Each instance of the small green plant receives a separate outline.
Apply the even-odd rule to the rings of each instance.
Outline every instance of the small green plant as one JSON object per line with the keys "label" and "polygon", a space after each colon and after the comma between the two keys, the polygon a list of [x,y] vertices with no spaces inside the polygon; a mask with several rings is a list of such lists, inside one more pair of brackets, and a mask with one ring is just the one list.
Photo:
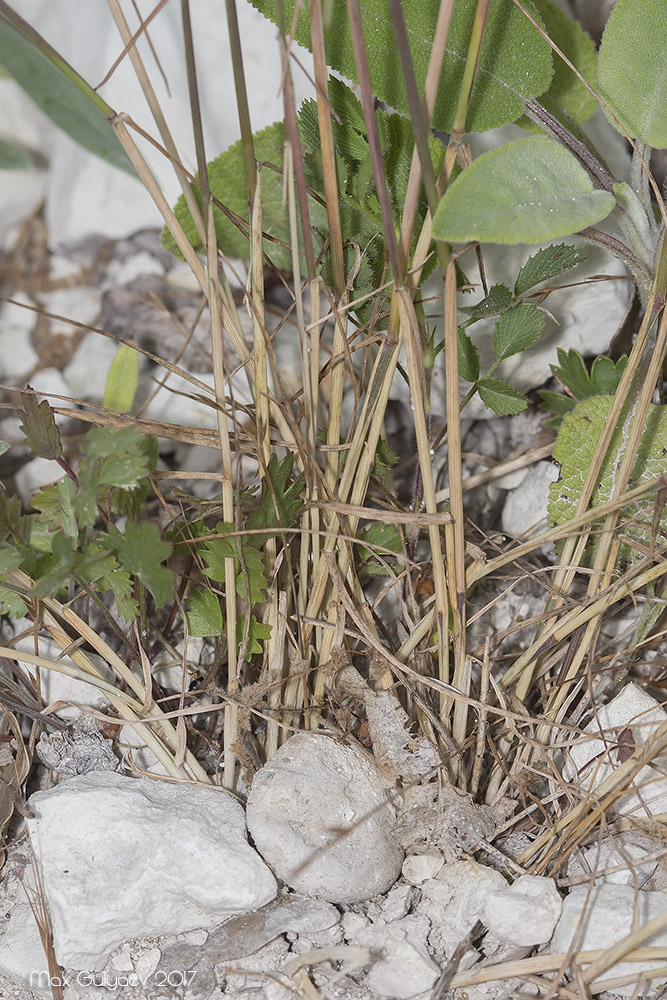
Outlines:
{"label": "small green plant", "polygon": [[554,418],[549,421],[549,426],[556,429],[561,425],[563,417],[575,407],[577,402],[599,395],[612,396],[616,392],[627,363],[627,356],[623,356],[615,362],[610,357],[602,356],[595,358],[589,371],[583,358],[579,352],[573,349],[565,351],[559,347],[558,352],[558,365],[550,365],[552,373],[569,391],[570,395],[550,390],[540,390],[538,394],[541,398],[540,409],[555,414]]}
{"label": "small green plant", "polygon": [[[143,516],[157,460],[157,441],[135,429],[94,428],[88,431],[81,442],[81,458],[75,469],[64,458],[60,432],[48,401],[39,402],[32,390],[22,393],[22,430],[34,456],[54,461],[66,473],[62,479],[38,491],[31,500],[34,513],[24,513],[19,498],[0,490],[0,573],[22,568],[35,582],[23,596],[0,574],[0,611],[18,618],[28,613],[24,597],[64,597],[75,582],[94,600],[105,594],[113,597],[118,615],[129,622],[146,614],[146,593],[150,594],[157,609],[174,599],[175,574],[168,562],[185,534],[182,525],[166,533]],[[239,643],[247,627],[246,658],[262,650],[261,642],[270,636],[270,629],[249,612],[264,601],[267,582],[263,563],[265,542],[292,527],[302,503],[303,475],[292,479],[293,455],[280,462],[272,456],[262,485],[258,507],[247,516],[244,533],[238,534],[234,525],[220,522],[211,527],[203,516],[188,522],[186,536],[195,542],[192,552],[203,567],[202,574],[214,583],[225,583],[225,559],[233,558],[236,566],[235,587],[244,607],[238,621]],[[192,636],[219,636],[223,633],[220,600],[212,589],[194,585],[189,592],[188,627]]]}

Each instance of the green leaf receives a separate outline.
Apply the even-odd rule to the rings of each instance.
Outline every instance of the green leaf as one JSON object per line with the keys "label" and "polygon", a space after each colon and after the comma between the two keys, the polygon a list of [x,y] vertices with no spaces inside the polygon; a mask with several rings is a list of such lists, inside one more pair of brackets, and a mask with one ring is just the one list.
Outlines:
{"label": "green leaf", "polygon": [[[540,13],[549,37],[567,57],[591,86],[595,86],[597,58],[594,42],[575,20],[569,17],[551,0],[532,0]],[[595,97],[555,52],[553,56],[554,74],[548,90],[540,98],[540,103],[557,118],[567,124],[579,125],[592,115],[597,105]]]}
{"label": "green leaf", "polygon": [[495,325],[493,336],[493,344],[496,355],[499,360],[504,360],[533,346],[541,336],[545,322],[545,315],[533,305],[525,303],[521,303],[502,313]]}
{"label": "green leaf", "polygon": [[38,563],[35,581],[30,594],[39,597],[47,597],[56,596],[69,582],[75,575],[74,568],[79,555],[74,549],[71,539],[61,532],[55,532],[51,539],[51,552]]}
{"label": "green leaf", "polygon": [[119,567],[115,554],[103,545],[106,536],[102,535],[95,541],[82,548],[83,559],[76,569],[77,579],[89,586],[95,586],[97,590],[113,592],[115,598],[118,614],[129,622],[138,615],[138,606],[133,594],[133,584],[129,573]]}
{"label": "green leaf", "polygon": [[496,284],[491,287],[487,296],[473,306],[468,307],[460,306],[459,311],[468,314],[465,326],[486,318],[497,315],[513,305],[514,298],[509,288],[503,284]]}
{"label": "green leaf", "polygon": [[52,409],[46,399],[39,403],[36,396],[33,392],[21,392],[23,419],[21,429],[25,436],[27,444],[35,456],[51,460],[56,460],[62,457],[62,445],[60,435]]}
{"label": "green leaf", "polygon": [[[466,121],[466,131],[483,131],[514,120],[522,113],[526,100],[543,92],[549,87],[553,71],[549,46],[511,0],[492,0]],[[361,0],[360,4],[373,94],[406,115],[409,110],[398,59],[389,7],[384,0]],[[434,128],[450,131],[454,120],[476,7],[476,0],[458,0],[453,6],[444,61],[432,122]],[[423,92],[438,14],[438,4],[414,1],[402,4],[419,92]],[[337,1],[326,6],[324,33],[327,61],[331,67],[350,79],[358,81],[346,4]],[[311,48],[308,6],[301,5],[294,39],[307,48]],[[277,0],[252,0],[254,6],[277,24]],[[291,26],[295,0],[286,0],[284,5],[285,23]],[[524,5],[540,21],[536,9],[529,1]]]}
{"label": "green leaf", "polygon": [[599,356],[594,361],[591,370],[591,381],[593,393],[601,395],[614,395],[617,389],[627,364],[628,358],[624,355],[615,362],[610,358],[605,356]]}
{"label": "green leaf", "polygon": [[518,274],[514,289],[514,295],[518,297],[537,285],[545,281],[550,280],[572,269],[586,259],[577,248],[567,244],[556,244],[541,249],[528,259]]}
{"label": "green leaf", "polygon": [[39,512],[38,518],[40,522],[53,531],[61,530],[75,542],[78,537],[78,527],[73,508],[73,501],[76,491],[76,486],[68,476],[56,483],[40,490],[34,495],[31,501],[31,506]]}
{"label": "green leaf", "polygon": [[[579,403],[571,413],[565,416],[554,448],[554,458],[561,466],[561,478],[550,486],[549,517],[551,524],[560,525],[572,518],[599,441],[608,421],[613,399],[609,396],[594,396]],[[630,489],[664,474],[667,449],[667,405],[650,405],[628,484]],[[636,417],[628,417],[626,412],[617,425],[602,465],[599,478],[592,495],[591,506],[596,507],[612,498],[624,448]],[[655,540],[652,535],[656,500],[655,496],[649,496],[620,510],[617,532],[650,550]],[[622,543],[619,552],[619,561],[627,562],[638,556],[631,544]],[[658,529],[663,538],[667,529],[667,512],[663,510]],[[589,564],[596,548],[593,541],[587,553]]]}
{"label": "green leaf", "polygon": [[4,16],[0,14],[0,62],[45,114],[76,142],[113,165],[136,176],[133,168],[102,109],[107,106],[64,60],[55,54],[34,31],[30,32],[44,50],[51,53],[57,65],[32,42],[12,26]]}
{"label": "green leaf", "polygon": [[[262,553],[253,545],[250,536],[240,536],[241,548],[245,569],[245,575],[239,558],[236,536],[224,537],[237,529],[233,524],[218,522],[215,527],[215,532],[223,537],[212,538],[203,543],[200,551],[207,564],[203,571],[205,575],[217,582],[226,582],[225,559],[234,559],[235,587],[240,597],[252,604],[264,602],[265,597],[264,592],[268,584],[264,570]],[[246,587],[246,573],[249,582]]]}
{"label": "green leaf", "polygon": [[493,379],[484,379],[477,383],[478,392],[485,405],[500,415],[517,414],[527,408],[528,399],[507,383]]}
{"label": "green leaf", "polygon": [[550,138],[532,136],[509,143],[481,155],[451,184],[440,203],[433,221],[434,237],[450,242],[478,241],[504,244],[544,242],[576,232],[605,218],[614,207],[615,201],[611,193],[594,189],[591,179],[572,154]]}
{"label": "green leaf", "polygon": [[[632,137],[639,138],[655,148],[667,148],[667,13],[665,2],[647,2],[643,0],[618,0],[607,23],[601,42],[598,60],[598,85],[600,96]],[[611,117],[611,124],[618,128]]]}
{"label": "green leaf", "polygon": [[118,349],[110,368],[105,385],[103,403],[105,407],[119,412],[129,412],[132,407],[138,383],[139,365],[139,353],[127,344],[121,344]]}
{"label": "green leaf", "polygon": [[360,541],[362,541],[368,546],[378,548],[383,555],[387,550],[394,553],[399,553],[402,549],[402,537],[399,529],[396,525],[379,522],[364,528],[360,535]]}
{"label": "green leaf", "polygon": [[209,637],[221,635],[223,630],[223,618],[219,598],[210,588],[203,591],[191,589],[188,595],[187,601],[189,608],[186,613],[189,635],[197,637]]}
{"label": "green leaf", "polygon": [[28,607],[19,594],[8,588],[2,586],[0,581],[0,614],[9,616],[9,618],[16,619],[24,617],[28,614]]}
{"label": "green leaf", "polygon": [[8,451],[10,447],[9,443],[8,443],[4,441],[0,441],[0,456],[4,454]]}
{"label": "green leaf", "polygon": [[[287,486],[294,462],[294,455],[290,454],[280,462],[276,456],[272,455],[261,485],[260,507],[251,513],[245,525],[249,531],[271,528],[287,528],[293,526],[303,506],[301,496],[305,481],[302,473],[290,486]],[[261,546],[269,535],[265,535],[257,541]]]}
{"label": "green leaf", "polygon": [[480,361],[479,354],[471,339],[462,327],[459,327],[457,332],[458,338],[458,361],[459,375],[467,381],[474,382],[479,378],[480,372]]}
{"label": "green leaf", "polygon": [[[254,134],[254,153],[258,163],[271,165],[262,168],[263,231],[275,239],[263,241],[263,250],[278,268],[292,270],[291,240],[287,206],[283,193],[283,165],[285,133],[283,123],[276,123]],[[248,195],[242,145],[241,140],[208,164],[208,178],[212,195],[219,200],[242,222],[248,225]],[[241,228],[220,211],[215,211],[215,224],[218,248],[228,255],[247,259],[249,255],[248,228]],[[182,195],[174,208],[177,219],[183,227],[187,238],[195,249],[201,249],[199,232]],[[318,225],[326,225],[326,210],[311,198],[308,203],[312,221]],[[175,241],[166,229],[163,233],[163,243],[169,251],[177,252]],[[316,254],[322,248],[316,244]]]}
{"label": "green leaf", "polygon": [[21,501],[17,495],[9,496],[0,485],[0,541],[3,541],[10,536],[18,537],[20,534],[21,523],[23,519],[21,511]]}
{"label": "green leaf", "polygon": [[[248,639],[244,655],[244,661],[249,661],[254,654],[263,652],[262,642],[270,638],[271,632],[271,626],[259,622],[252,614],[249,621]],[[237,648],[239,648],[242,641],[245,628],[243,616],[237,620],[236,630]]]}
{"label": "green leaf", "polygon": [[114,525],[109,525],[108,532],[110,546],[116,553],[122,568],[136,577],[152,593],[157,608],[162,606],[173,597],[174,573],[161,564],[171,555],[172,546],[162,538],[159,529],[155,524],[148,522],[137,523],[127,520],[124,536]]}
{"label": "green leaf", "polygon": [[550,366],[553,375],[561,381],[572,393],[576,400],[581,400],[587,398],[593,394],[591,379],[582,356],[579,352],[573,349],[566,351],[560,348],[557,350],[559,364]]}
{"label": "green leaf", "polygon": [[388,475],[393,467],[399,460],[397,456],[383,439],[379,437],[374,460],[372,474],[376,477],[381,479]]}
{"label": "green leaf", "polygon": [[23,170],[28,169],[32,165],[30,157],[19,147],[3,139],[0,139],[0,169],[5,170]]}
{"label": "green leaf", "polygon": [[564,415],[572,410],[576,404],[576,400],[571,397],[564,394],[548,390],[539,390],[538,395],[541,400],[539,407],[541,410],[555,414],[554,419],[550,420],[547,425],[552,428],[558,428]]}

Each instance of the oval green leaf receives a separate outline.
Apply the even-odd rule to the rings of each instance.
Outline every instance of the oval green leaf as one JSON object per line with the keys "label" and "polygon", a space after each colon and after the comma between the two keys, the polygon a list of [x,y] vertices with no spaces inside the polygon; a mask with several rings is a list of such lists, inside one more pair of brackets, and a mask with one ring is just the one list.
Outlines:
{"label": "oval green leaf", "polygon": [[[594,87],[596,72],[596,51],[594,42],[576,21],[565,14],[553,0],[534,0],[550,38],[577,69],[586,82]],[[597,105],[596,97],[555,52],[553,56],[554,74],[548,90],[540,98],[540,103],[557,118],[567,124],[581,124],[593,113]]]}
{"label": "oval green leaf", "polygon": [[[466,120],[466,131],[483,131],[515,120],[523,113],[525,101],[542,93],[549,87],[553,72],[550,46],[511,0],[491,0],[485,34]],[[373,93],[392,107],[407,114],[409,109],[396,49],[394,31],[389,6],[385,0],[359,0]],[[446,51],[432,122],[434,127],[449,131],[453,124],[478,0],[456,0],[453,6]],[[418,87],[423,91],[437,21],[439,4],[422,0],[407,0],[402,5]],[[343,0],[324,5],[324,30],[327,63],[344,76],[358,82],[347,7]],[[312,51],[308,4],[301,4],[294,37],[297,42]],[[278,21],[278,0],[251,0],[252,4],[274,23]],[[293,22],[295,0],[284,0],[284,19],[289,27]],[[531,0],[524,0],[524,6],[541,25],[539,15]]]}
{"label": "oval green leaf", "polygon": [[[646,0],[618,0],[604,31],[598,59],[598,86],[600,95],[613,113],[632,137],[641,139],[655,148],[667,148],[667,5],[661,0],[650,2]],[[618,130],[616,122],[610,120]]]}
{"label": "oval green leaf", "polygon": [[120,412],[129,412],[133,404],[138,382],[139,366],[139,354],[131,347],[125,344],[121,344],[111,364],[105,386],[103,403],[106,408]]}
{"label": "oval green leaf", "polygon": [[441,201],[434,218],[433,231],[435,238],[451,242],[476,241],[501,244],[540,243],[574,233],[605,218],[614,207],[615,199],[610,193],[594,189],[590,177],[573,156],[553,140],[545,137],[531,136],[505,145],[482,155],[455,180]]}

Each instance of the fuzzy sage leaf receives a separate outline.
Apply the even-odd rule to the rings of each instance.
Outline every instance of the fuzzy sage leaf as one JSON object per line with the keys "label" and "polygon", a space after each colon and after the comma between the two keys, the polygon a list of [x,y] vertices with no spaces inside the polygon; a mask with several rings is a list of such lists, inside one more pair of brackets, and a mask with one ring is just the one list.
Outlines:
{"label": "fuzzy sage leaf", "polygon": [[449,242],[466,242],[472,240],[498,244],[539,243],[576,232],[605,218],[615,206],[614,196],[607,192],[594,189],[591,178],[570,153],[553,140],[545,137],[533,136],[512,142],[481,155],[449,187],[436,212],[433,223],[434,237]]}

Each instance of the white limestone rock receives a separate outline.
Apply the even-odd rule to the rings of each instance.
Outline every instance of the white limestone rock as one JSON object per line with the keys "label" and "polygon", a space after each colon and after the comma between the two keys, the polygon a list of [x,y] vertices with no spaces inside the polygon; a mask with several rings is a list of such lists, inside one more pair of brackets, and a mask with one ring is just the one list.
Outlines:
{"label": "white limestone rock", "polygon": [[100,969],[112,950],[127,939],[179,933],[201,927],[212,927],[234,914],[256,909],[274,898],[277,886],[271,873],[246,841],[243,808],[222,790],[190,785],[177,785],[124,777],[110,771],[77,776],[48,791],[35,793],[29,800],[34,817],[26,820],[51,915],[56,956],[60,964],[76,969]]}
{"label": "white limestone rock", "polygon": [[[107,700],[97,687],[87,682],[47,668],[40,668],[40,688],[42,700],[45,706],[50,706],[58,702],[64,703],[55,714],[61,719],[72,722],[78,718],[81,713],[79,706],[100,710],[107,706]],[[62,656],[62,648],[53,639],[39,635],[37,649],[40,656],[52,662],[56,665],[75,670],[75,665],[69,656]],[[115,674],[106,661],[94,653],[88,653],[87,657],[97,669],[104,681],[114,682]],[[35,653],[35,638],[31,635],[17,639],[13,647],[20,652]],[[34,675],[36,669],[30,662],[18,660],[27,674]],[[58,469],[54,462],[50,462],[51,469]]]}
{"label": "white limestone rock", "polygon": [[99,317],[101,308],[102,294],[99,289],[88,285],[80,284],[70,288],[61,288],[50,292],[43,296],[44,310],[62,318],[50,320],[51,333],[67,336],[80,332],[81,327],[74,324],[94,325]]}
{"label": "white limestone rock", "polygon": [[118,344],[106,337],[91,331],[84,336],[78,345],[70,361],[63,370],[63,375],[72,395],[78,399],[101,403],[109,371],[118,349]]}
{"label": "white limestone rock", "polygon": [[519,538],[523,540],[546,530],[547,526],[547,509],[550,485],[558,479],[560,469],[555,463],[548,461],[540,461],[525,471],[520,483],[508,493],[503,509],[501,520],[503,532],[513,538]]}
{"label": "white limestone rock", "polygon": [[38,318],[36,313],[30,308],[34,303],[22,291],[16,291],[12,296],[13,301],[0,304],[0,377],[4,382],[24,387],[25,380],[39,362],[39,358],[33,346],[31,336]]}
{"label": "white limestone rock", "polygon": [[561,913],[562,901],[553,879],[539,876],[522,875],[512,884],[504,888],[492,889],[485,895],[481,918],[492,935],[500,942],[526,948],[548,943]]}
{"label": "white limestone rock", "polygon": [[[576,951],[601,949],[606,950],[628,936],[633,929],[639,929],[650,920],[667,911],[667,893],[636,890],[634,886],[603,883],[590,889],[588,885],[575,888],[564,901],[561,917],[554,932],[550,949],[553,954],[567,953],[573,944]],[[651,992],[651,969],[664,967],[664,961],[659,959],[652,961],[620,962],[605,971],[596,982],[629,975],[633,980],[625,986],[614,986],[611,991],[614,995],[629,997],[648,996]],[[646,947],[667,948],[667,927],[643,942]],[[647,978],[646,988],[638,995],[636,991],[638,978],[642,972]]]}
{"label": "white limestone rock", "polygon": [[[633,683],[626,685],[612,701],[596,708],[594,717],[585,728],[593,737],[589,740],[577,740],[569,747],[568,756],[563,769],[563,775],[568,781],[577,783],[586,791],[596,788],[616,770],[637,746],[644,744],[659,727],[667,721],[667,713],[654,698]],[[625,794],[611,807],[615,813],[643,819],[647,816],[667,812],[667,780],[663,777],[667,763],[667,754],[662,754],[640,770],[635,777],[634,786],[638,791]]]}
{"label": "white limestone rock", "polygon": [[[649,857],[651,851],[645,846],[628,840],[621,836],[590,847],[582,852],[583,857],[580,862],[578,855],[573,855],[568,865],[568,878],[580,876],[586,881],[594,874],[596,882],[601,882],[642,887],[657,869],[658,860]],[[657,841],[654,849],[660,849]]]}
{"label": "white limestone rock", "polygon": [[422,916],[407,916],[385,925],[379,924],[361,934],[360,943],[370,947],[373,953],[380,956],[374,963],[365,979],[365,984],[382,996],[399,1000],[409,1000],[431,989],[441,971],[429,954],[426,942],[430,923]]}
{"label": "white limestone rock", "polygon": [[[133,176],[109,165],[72,142],[37,111],[27,108],[24,114],[38,124],[36,148],[47,149],[50,162],[46,203],[47,226],[52,242],[75,241],[93,231],[114,238],[150,226],[161,226],[163,220],[149,195]],[[122,42],[105,0],[90,0],[73,8],[67,0],[21,0],[21,14],[95,87],[122,50]],[[192,16],[207,155],[211,160],[238,139],[240,135],[225,14],[217,0],[202,0],[193,6]],[[185,165],[192,170],[196,169],[180,13],[169,3],[151,23],[150,39],[157,55],[152,54],[144,38],[139,39],[136,46],[148,66],[154,66],[156,58],[169,69],[169,92],[159,73],[153,75],[156,92]],[[240,3],[238,11],[253,125],[257,130],[282,117],[282,97],[275,82],[280,80],[281,58],[275,27],[247,3]],[[113,108],[128,114],[153,135],[157,132],[129,58],[123,59],[100,92]],[[171,205],[182,192],[169,160],[140,139],[141,150]],[[313,87],[304,73],[294,73],[297,101],[313,94]],[[142,3],[141,14],[146,18],[151,6]],[[220,100],[220,94],[232,95],[231,100]]]}
{"label": "white limestone rock", "polygon": [[424,882],[437,876],[444,864],[444,859],[441,853],[435,849],[426,848],[423,852],[407,856],[402,867],[403,878],[412,885],[421,886]]}
{"label": "white limestone rock", "polygon": [[[10,850],[0,886],[0,911],[2,915],[0,937],[0,976],[5,976],[18,987],[29,988],[37,994],[52,997],[48,981],[47,961],[29,898],[34,898],[35,882],[29,857],[15,848]],[[0,994],[3,998],[7,995],[0,983]]]}
{"label": "white limestone rock", "polygon": [[483,919],[483,915],[486,898],[493,891],[507,891],[507,882],[499,872],[471,861],[461,861],[444,865],[437,878],[426,881],[421,888],[422,897],[416,912],[428,916],[432,926],[428,942],[437,955],[447,959],[452,955],[456,947],[479,919]]}
{"label": "white limestone rock", "polygon": [[396,815],[373,762],[360,751],[324,735],[304,733],[291,737],[255,776],[247,804],[248,828],[259,851],[278,877],[301,893],[339,903],[360,902],[386,891],[399,877],[403,854],[393,834]]}

